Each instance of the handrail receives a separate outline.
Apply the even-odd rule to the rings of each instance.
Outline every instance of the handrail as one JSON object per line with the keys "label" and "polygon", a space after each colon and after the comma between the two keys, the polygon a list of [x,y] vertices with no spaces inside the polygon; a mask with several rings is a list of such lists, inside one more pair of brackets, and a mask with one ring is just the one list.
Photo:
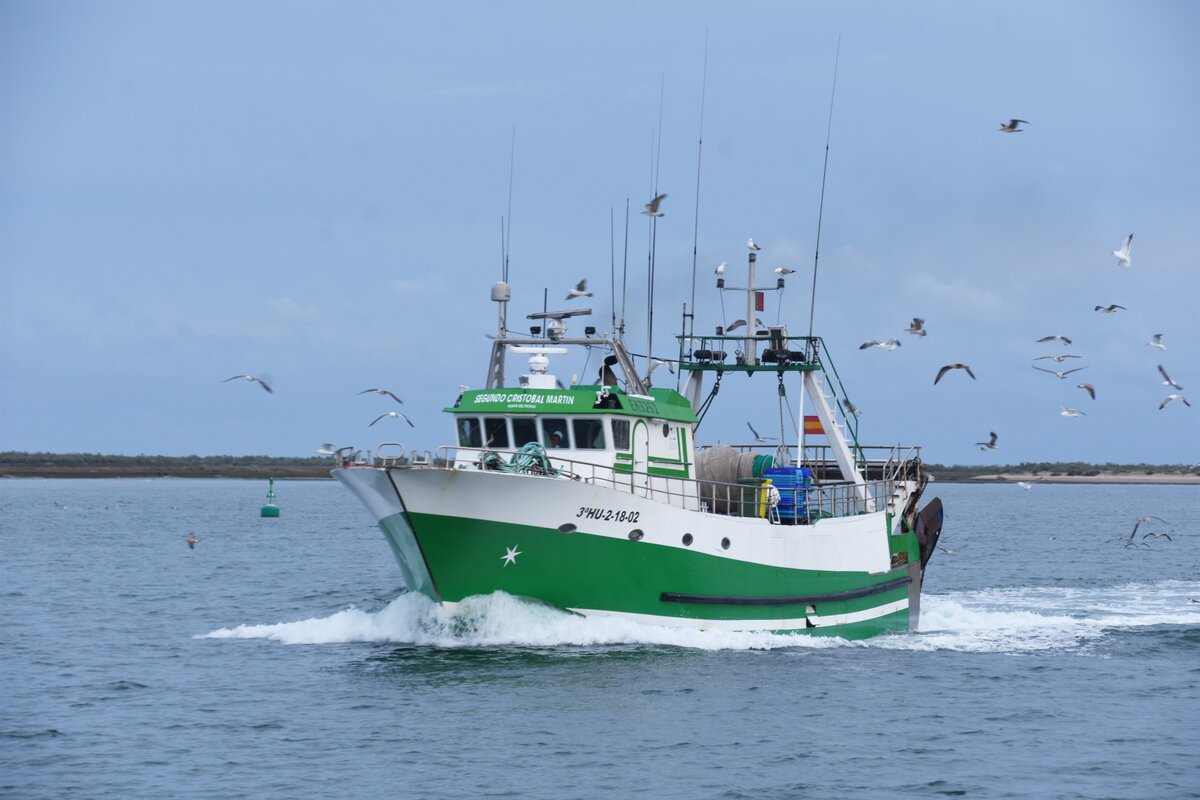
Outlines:
{"label": "handrail", "polygon": [[[855,515],[871,508],[885,508],[894,498],[897,480],[884,476],[860,486],[849,480],[820,480],[811,486],[792,488],[768,486],[767,480],[755,485],[656,475],[641,471],[618,472],[611,466],[556,457],[549,458],[555,471],[531,474],[544,479],[557,480],[568,479],[619,490],[689,510],[718,515],[764,518],[773,523],[780,522],[777,504],[791,493],[792,507],[805,509],[791,522],[810,523],[824,518]],[[497,452],[481,448],[447,446],[438,447],[435,465],[409,465],[417,469],[495,469]]]}

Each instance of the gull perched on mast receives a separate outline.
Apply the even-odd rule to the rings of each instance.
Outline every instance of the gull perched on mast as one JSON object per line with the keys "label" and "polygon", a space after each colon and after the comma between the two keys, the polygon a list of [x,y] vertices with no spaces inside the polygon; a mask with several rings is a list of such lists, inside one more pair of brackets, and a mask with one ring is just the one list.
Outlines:
{"label": "gull perched on mast", "polygon": [[752,252],[759,252],[762,248],[752,239],[754,238],[749,238],[747,244],[748,249]]}
{"label": "gull perched on mast", "polygon": [[1125,239],[1120,249],[1112,252],[1112,255],[1116,257],[1120,266],[1128,268],[1131,264],[1131,257],[1130,253],[1133,234],[1131,233]]}
{"label": "gull perched on mast", "polygon": [[727,261],[722,261],[715,269],[714,271],[717,276],[723,276],[727,267]]}
{"label": "gull perched on mast", "polygon": [[661,202],[667,195],[665,194],[660,194],[653,198],[653,200],[645,204],[644,209],[641,213],[651,217],[661,217],[665,214],[658,209]]}

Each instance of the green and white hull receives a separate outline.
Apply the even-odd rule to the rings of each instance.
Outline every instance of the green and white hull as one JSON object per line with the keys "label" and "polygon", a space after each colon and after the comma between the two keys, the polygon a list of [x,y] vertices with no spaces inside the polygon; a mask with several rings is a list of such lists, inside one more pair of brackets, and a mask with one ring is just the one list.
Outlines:
{"label": "green and white hull", "polygon": [[571,479],[470,469],[370,466],[337,469],[333,474],[350,488],[375,515],[398,562],[408,587],[450,607],[469,596],[502,591],[585,615],[617,615],[650,623],[713,629],[827,633],[852,638],[916,628],[922,573],[916,534],[892,530],[895,509],[904,509],[917,483],[897,482],[894,495],[880,510],[818,520],[806,525],[774,525],[767,519],[718,515],[687,509],[621,489]]}

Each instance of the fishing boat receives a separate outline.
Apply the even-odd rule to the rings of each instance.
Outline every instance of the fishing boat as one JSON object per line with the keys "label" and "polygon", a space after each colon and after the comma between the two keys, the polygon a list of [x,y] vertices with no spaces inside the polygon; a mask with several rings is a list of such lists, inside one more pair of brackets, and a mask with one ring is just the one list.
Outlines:
{"label": "fishing boat", "polygon": [[[712,335],[681,332],[677,359],[654,360],[629,352],[619,331],[605,335],[588,325],[580,337],[567,330],[590,310],[532,312],[530,335],[516,334],[505,325],[510,288],[503,280],[491,288],[500,319],[482,389],[462,388],[445,412],[452,418],[457,442],[415,458],[398,443],[384,443],[366,455],[347,447],[333,472],[376,517],[409,589],[451,608],[468,597],[503,592],[585,616],[602,615],[687,628],[830,634],[852,639],[917,628],[924,571],[941,532],[942,508],[938,498],[917,509],[928,480],[917,446],[865,446],[859,443],[857,417],[821,337],[790,335],[785,326],[746,325],[744,333],[717,327]],[[802,424],[794,444],[700,445],[700,427],[713,405],[722,380],[741,373],[777,375],[765,388],[785,404],[795,395]],[[550,363],[574,352],[601,357],[594,380],[575,378],[565,386]],[[755,286],[756,253],[750,249],[747,286],[727,289],[746,293],[750,321],[765,291]],[[656,366],[678,367],[676,388],[653,386]],[[508,357],[527,358],[526,370],[509,381]]]}

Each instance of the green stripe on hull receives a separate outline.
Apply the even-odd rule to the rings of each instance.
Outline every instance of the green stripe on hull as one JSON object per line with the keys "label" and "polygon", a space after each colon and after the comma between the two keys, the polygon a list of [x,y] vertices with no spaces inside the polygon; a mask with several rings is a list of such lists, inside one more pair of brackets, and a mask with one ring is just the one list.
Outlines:
{"label": "green stripe on hull", "polygon": [[[739,604],[663,602],[662,593],[735,597],[826,595],[894,581],[908,574],[901,570],[875,576],[864,573],[799,570],[740,561],[683,548],[467,518],[411,513],[408,517],[440,600],[453,602],[498,590],[543,601],[559,607],[600,610],[699,620],[805,620],[807,606],[794,604]],[[813,609],[818,620],[856,613],[869,618],[872,609],[908,600],[907,584],[862,597],[816,603]],[[810,631],[869,636],[887,630],[908,629],[907,607],[872,618]]]}

